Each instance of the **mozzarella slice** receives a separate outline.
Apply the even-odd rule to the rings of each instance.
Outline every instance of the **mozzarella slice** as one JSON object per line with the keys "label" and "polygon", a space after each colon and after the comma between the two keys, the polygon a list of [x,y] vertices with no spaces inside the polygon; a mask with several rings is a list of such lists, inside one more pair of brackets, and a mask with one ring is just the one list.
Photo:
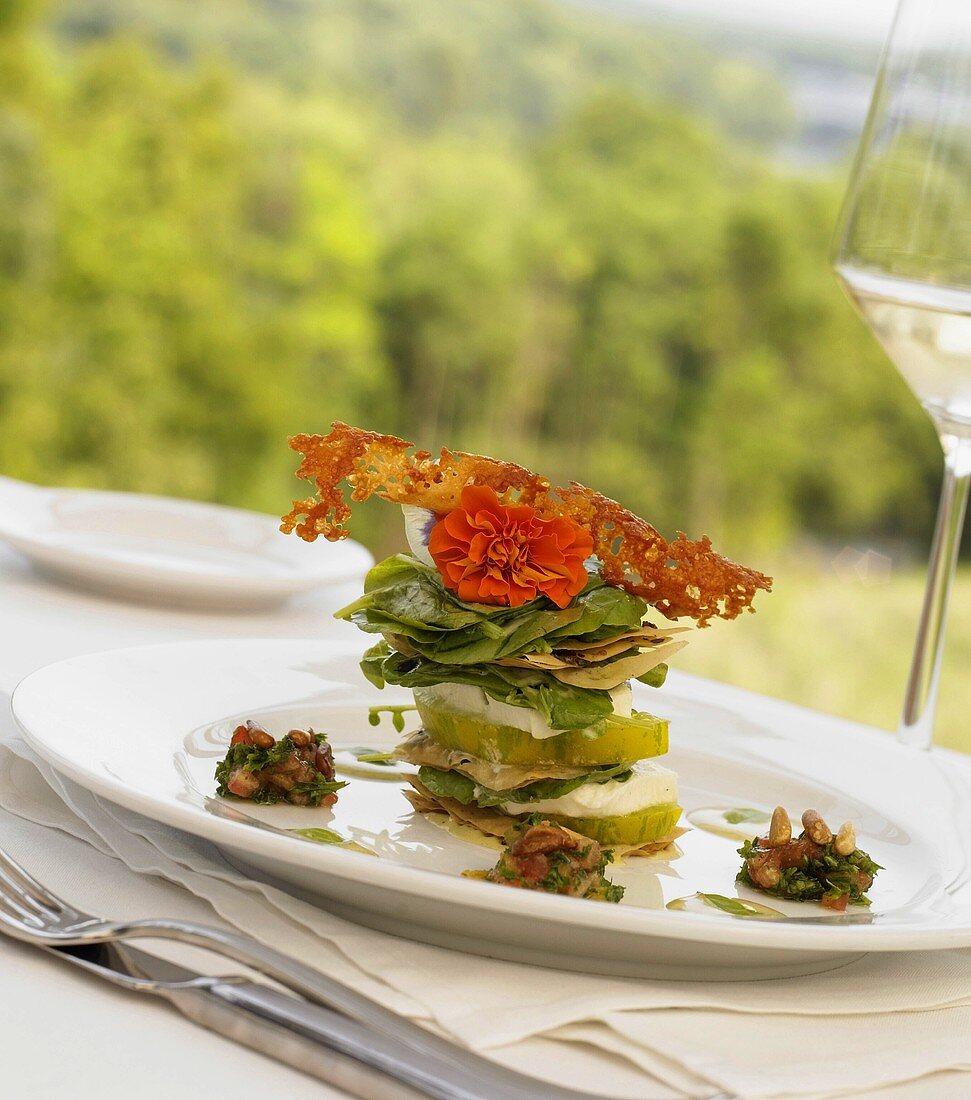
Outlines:
{"label": "mozzarella slice", "polygon": [[502,809],[512,815],[528,813],[555,814],[580,818],[589,817],[593,818],[623,816],[637,812],[661,803],[678,803],[677,776],[675,772],[649,760],[642,760],[632,766],[633,775],[623,783],[613,780],[603,783],[586,783],[559,798],[524,803],[508,802],[502,804]]}

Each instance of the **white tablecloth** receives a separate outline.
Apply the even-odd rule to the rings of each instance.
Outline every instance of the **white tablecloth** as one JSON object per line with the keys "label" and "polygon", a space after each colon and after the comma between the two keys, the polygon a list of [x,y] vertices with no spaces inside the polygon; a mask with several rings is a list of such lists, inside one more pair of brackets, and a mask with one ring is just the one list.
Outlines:
{"label": "white tablecloth", "polygon": [[[114,991],[36,952],[0,938],[0,1049],[3,1055],[0,1098],[97,1098],[106,1099],[220,1095],[229,1091],[239,1100],[276,1095],[336,1098],[338,1093],[232,1045],[188,1023],[164,1005],[142,999],[134,1010],[132,997]],[[61,587],[35,575],[19,557],[0,548],[0,692],[9,693],[22,676],[42,664],[73,654],[128,645],[192,638],[240,636],[291,637],[357,637],[353,629],[333,621],[328,611],[356,594],[353,589],[307,598],[276,612],[258,615],[202,615],[111,600]],[[501,1052],[505,1060],[541,1075],[545,1064],[567,1071],[577,1087],[606,1089],[618,1096],[638,1096],[638,1077],[629,1062],[602,1052],[595,1056],[584,1042],[584,1024],[561,1030],[579,1045],[534,1038]],[[59,871],[59,890],[83,902],[92,881],[102,880],[98,863],[108,858],[86,845],[3,813],[0,817],[0,834],[17,857],[36,856],[32,865],[40,874],[46,854]],[[971,1076],[949,1073],[865,1095],[926,1100],[971,1096]],[[171,910],[176,895],[184,913],[187,894],[171,883],[156,877],[139,883],[157,896],[157,912]],[[191,898],[200,921],[212,919],[204,902]],[[104,912],[116,911],[122,899],[102,898]]]}
{"label": "white tablecloth", "polygon": [[[0,1093],[4,1100],[121,1100],[224,1095],[227,1087],[226,1066],[233,1065],[232,1094],[239,1100],[264,1100],[279,1088],[291,1100],[344,1096],[190,1024],[164,1004],[143,997],[134,1013],[132,998],[32,950],[0,937],[0,1050],[3,1060]],[[206,615],[137,604],[71,589],[37,575],[22,557],[0,545],[0,693],[0,708],[21,678],[38,667],[71,655],[125,646],[191,638],[267,636],[272,637],[313,636],[343,628],[328,613],[355,594],[353,588],[302,599],[271,613]],[[171,907],[164,902],[170,890],[185,902],[185,892],[159,879],[150,879],[150,888],[158,893],[160,913]],[[25,826],[34,843],[45,843],[42,830]],[[199,902],[198,921],[212,921],[208,907]],[[6,820],[1,827],[9,832],[16,824]]]}

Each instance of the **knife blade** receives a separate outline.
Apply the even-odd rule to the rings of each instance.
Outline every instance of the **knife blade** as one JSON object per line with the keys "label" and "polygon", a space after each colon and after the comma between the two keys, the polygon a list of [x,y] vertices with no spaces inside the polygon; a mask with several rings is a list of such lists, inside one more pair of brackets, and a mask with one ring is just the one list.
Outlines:
{"label": "knife blade", "polygon": [[204,1027],[364,1100],[598,1100],[593,1094],[563,1088],[520,1074],[456,1046],[451,1059],[443,1056],[440,1042],[432,1052],[419,1050],[393,1036],[377,1032],[337,1011],[242,977],[210,977],[121,942],[76,947],[43,948],[84,969],[123,986],[163,996],[186,1017]]}

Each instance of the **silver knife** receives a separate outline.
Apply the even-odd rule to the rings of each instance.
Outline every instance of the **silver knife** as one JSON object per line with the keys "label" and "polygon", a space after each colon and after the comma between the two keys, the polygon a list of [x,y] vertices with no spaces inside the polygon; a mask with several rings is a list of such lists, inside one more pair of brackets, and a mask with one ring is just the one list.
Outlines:
{"label": "silver knife", "polygon": [[426,1050],[417,1042],[378,1032],[336,1011],[242,977],[209,977],[124,944],[105,944],[43,949],[126,989],[162,995],[187,1017],[202,1026],[365,1100],[597,1100],[592,1094],[566,1089],[520,1074],[456,1046],[451,1058],[432,1034]]}

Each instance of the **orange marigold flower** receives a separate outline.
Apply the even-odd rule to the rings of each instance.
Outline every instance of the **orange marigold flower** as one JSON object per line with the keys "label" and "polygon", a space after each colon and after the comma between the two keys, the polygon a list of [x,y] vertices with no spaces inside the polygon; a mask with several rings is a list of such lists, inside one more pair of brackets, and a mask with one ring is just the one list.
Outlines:
{"label": "orange marigold flower", "polygon": [[469,485],[462,489],[459,506],[437,521],[430,534],[428,548],[446,586],[466,602],[496,604],[518,607],[542,594],[563,609],[584,588],[588,578],[583,564],[593,551],[593,536],[569,517],[540,518],[529,505],[503,505],[491,487]]}

